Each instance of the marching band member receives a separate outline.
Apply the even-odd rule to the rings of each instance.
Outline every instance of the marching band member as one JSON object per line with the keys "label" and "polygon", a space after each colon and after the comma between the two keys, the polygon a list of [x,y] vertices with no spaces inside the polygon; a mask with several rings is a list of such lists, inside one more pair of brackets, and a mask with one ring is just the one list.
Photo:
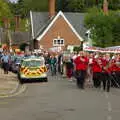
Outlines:
{"label": "marching band member", "polygon": [[120,56],[118,55],[116,55],[111,61],[111,72],[114,79],[112,81],[112,86],[115,87],[120,87]]}
{"label": "marching band member", "polygon": [[93,75],[93,83],[95,88],[96,88],[100,87],[101,83],[102,67],[102,63],[101,56],[100,55],[96,55],[98,56],[94,57],[92,65]]}
{"label": "marching band member", "polygon": [[90,87],[94,86],[93,85],[93,75],[92,66],[94,55],[95,54],[91,53],[87,56],[89,57],[89,61],[88,66],[86,80],[86,85]]}
{"label": "marching band member", "polygon": [[80,50],[79,55],[74,61],[76,68],[76,72],[77,86],[82,89],[84,89],[84,84],[86,75],[86,71],[88,66],[88,59],[86,55],[82,50],[81,52]]}
{"label": "marching band member", "polygon": [[102,81],[100,82],[103,82],[103,89],[105,92],[105,89],[108,93],[110,90],[111,80],[110,76],[111,72],[110,68],[111,64],[110,60],[110,56],[111,55],[107,54],[103,56],[102,61],[103,68],[102,69]]}

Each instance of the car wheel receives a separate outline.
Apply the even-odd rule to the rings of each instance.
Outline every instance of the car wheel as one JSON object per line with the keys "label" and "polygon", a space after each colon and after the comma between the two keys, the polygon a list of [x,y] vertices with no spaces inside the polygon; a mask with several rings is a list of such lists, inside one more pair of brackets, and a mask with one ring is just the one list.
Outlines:
{"label": "car wheel", "polygon": [[46,78],[45,77],[44,82],[48,82],[48,78]]}
{"label": "car wheel", "polygon": [[19,84],[23,84],[24,82],[24,80],[20,78],[19,82],[21,83]]}

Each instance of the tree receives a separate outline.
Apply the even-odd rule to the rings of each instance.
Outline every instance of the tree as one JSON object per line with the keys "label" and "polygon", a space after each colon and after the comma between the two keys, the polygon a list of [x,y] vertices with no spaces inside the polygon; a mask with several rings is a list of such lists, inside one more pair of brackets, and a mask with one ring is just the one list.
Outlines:
{"label": "tree", "polygon": [[69,0],[56,0],[56,10],[57,12],[61,10],[62,11],[64,12],[69,11],[68,8]]}
{"label": "tree", "polygon": [[78,12],[83,12],[85,8],[85,0],[70,0],[68,4],[68,7],[69,11]]}
{"label": "tree", "polygon": [[112,42],[116,45],[120,45],[120,17],[116,17],[116,18],[113,25],[113,31],[112,29],[114,39],[113,40]]}
{"label": "tree", "polygon": [[12,16],[11,12],[8,5],[6,1],[2,0],[0,0],[0,22],[4,17],[7,18],[11,18]]}
{"label": "tree", "polygon": [[93,41],[93,44],[96,46],[104,47],[111,46],[115,45],[119,43],[120,45],[120,33],[119,26],[120,26],[118,21],[120,20],[120,17],[118,12],[116,12],[110,11],[108,15],[105,15],[102,10],[97,8],[93,8],[93,10],[92,8],[86,16],[85,19],[85,24],[88,29],[91,29],[91,37]]}
{"label": "tree", "polygon": [[85,0],[85,7],[88,7],[89,8],[99,4],[101,2],[99,1],[98,3],[98,0]]}
{"label": "tree", "polygon": [[48,11],[48,0],[33,0],[35,1],[31,0],[18,0],[18,2],[16,3],[9,3],[9,5],[13,14],[16,15],[21,15],[22,18],[27,18],[25,17],[29,16],[29,14],[30,10],[42,12],[43,11]]}
{"label": "tree", "polygon": [[27,17],[29,12],[27,7],[24,1],[25,0],[18,0],[18,2],[17,3],[13,3],[9,2],[10,9],[11,11],[14,15],[15,16],[16,15],[20,15],[22,19],[23,18]]}
{"label": "tree", "polygon": [[[103,7],[103,1],[105,0],[85,0],[85,6],[88,8],[90,8],[94,6],[101,8]],[[109,5],[109,9],[116,10],[120,9],[120,0],[108,0]]]}
{"label": "tree", "polygon": [[108,0],[109,4],[109,8],[113,10],[117,10],[120,9],[120,0]]}
{"label": "tree", "polygon": [[31,10],[35,11],[39,11],[43,12],[44,11],[48,11],[48,0],[24,0],[24,3],[28,11]]}
{"label": "tree", "polygon": [[16,5],[17,10],[15,11],[15,15],[20,15],[24,18],[26,15],[25,11],[26,7],[24,3],[24,0],[18,0],[18,3]]}

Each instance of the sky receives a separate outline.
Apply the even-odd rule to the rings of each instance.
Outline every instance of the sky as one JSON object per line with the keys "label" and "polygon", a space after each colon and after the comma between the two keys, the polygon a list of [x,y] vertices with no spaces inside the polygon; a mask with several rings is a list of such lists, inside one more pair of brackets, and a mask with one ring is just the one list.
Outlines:
{"label": "sky", "polygon": [[16,2],[18,0],[9,0],[12,2]]}

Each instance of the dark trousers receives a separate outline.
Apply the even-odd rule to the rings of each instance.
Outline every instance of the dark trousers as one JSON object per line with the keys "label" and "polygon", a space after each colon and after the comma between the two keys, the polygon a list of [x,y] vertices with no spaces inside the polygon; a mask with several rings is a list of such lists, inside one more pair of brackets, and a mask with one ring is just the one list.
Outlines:
{"label": "dark trousers", "polygon": [[54,64],[52,64],[50,65],[51,69],[51,73],[52,75],[56,75],[56,65]]}
{"label": "dark trousers", "polygon": [[99,72],[94,72],[93,75],[93,83],[95,88],[101,87],[101,78],[102,74]]}
{"label": "dark trousers", "polygon": [[8,74],[9,67],[9,63],[3,63],[4,74]]}
{"label": "dark trousers", "polygon": [[104,92],[106,89],[108,93],[110,91],[111,81],[110,74],[108,73],[102,73],[102,78],[103,88]]}
{"label": "dark trousers", "polygon": [[84,70],[77,70],[76,73],[77,85],[78,87],[83,89],[84,88],[84,84],[86,75],[86,71]]}
{"label": "dark trousers", "polygon": [[61,67],[59,62],[58,65],[58,72],[61,73]]}

